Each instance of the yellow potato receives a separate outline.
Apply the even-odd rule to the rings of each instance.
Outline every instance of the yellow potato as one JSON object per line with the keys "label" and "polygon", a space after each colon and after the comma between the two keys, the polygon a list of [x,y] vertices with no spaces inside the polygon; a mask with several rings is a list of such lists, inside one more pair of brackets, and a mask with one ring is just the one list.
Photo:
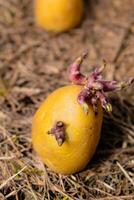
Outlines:
{"label": "yellow potato", "polygon": [[78,25],[81,21],[83,15],[84,9],[84,5],[83,0],[35,0],[34,10],[35,16],[35,20],[37,24],[41,27],[54,32],[59,32],[66,31]]}
{"label": "yellow potato", "polygon": [[[47,98],[40,107],[36,113],[33,120],[32,131],[32,137],[33,145],[36,151],[40,156],[44,163],[55,172],[63,174],[72,174],[77,172],[83,170],[90,160],[95,152],[97,145],[99,141],[102,123],[103,116],[103,112],[102,108],[100,104],[98,104],[98,113],[96,116],[93,110],[93,107],[89,105],[89,110],[88,114],[85,114],[82,108],[77,101],[78,95],[84,87],[77,85],[69,85],[58,89],[48,96]],[[57,121],[62,121],[65,125],[65,140],[63,144],[59,146],[54,136],[48,133]]]}

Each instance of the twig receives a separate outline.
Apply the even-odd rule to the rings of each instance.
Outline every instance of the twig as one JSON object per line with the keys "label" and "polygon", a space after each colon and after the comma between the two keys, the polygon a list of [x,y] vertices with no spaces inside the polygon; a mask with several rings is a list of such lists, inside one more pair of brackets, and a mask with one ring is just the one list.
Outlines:
{"label": "twig", "polygon": [[24,167],[18,172],[12,176],[10,177],[6,180],[0,185],[0,189],[1,189],[9,182],[13,179],[23,171],[28,167],[26,166]]}
{"label": "twig", "polygon": [[106,183],[99,180],[97,182],[104,185],[105,187],[111,190],[115,191],[115,189]]}
{"label": "twig", "polygon": [[111,197],[107,197],[96,199],[94,200],[122,200],[122,199],[126,200],[130,200],[134,199],[134,195],[127,195],[129,196],[125,195],[127,196],[117,196]]}
{"label": "twig", "polygon": [[125,170],[120,164],[118,161],[117,164],[123,173],[126,177],[131,183],[134,187],[134,182],[129,175]]}
{"label": "twig", "polygon": [[0,161],[12,160],[14,157],[15,156],[2,156],[4,157],[0,157]]}

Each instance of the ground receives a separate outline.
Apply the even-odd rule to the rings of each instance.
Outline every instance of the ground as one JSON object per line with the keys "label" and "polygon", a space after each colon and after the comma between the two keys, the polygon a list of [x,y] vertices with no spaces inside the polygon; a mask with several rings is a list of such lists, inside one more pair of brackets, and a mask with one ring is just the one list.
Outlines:
{"label": "ground", "polygon": [[89,52],[88,59],[84,62],[83,72],[90,71],[93,67],[102,63],[102,59],[107,60],[108,66],[105,75],[106,79],[112,79],[121,80],[134,75],[134,0],[94,0],[86,1],[86,14],[81,25],[74,29],[66,33],[58,34],[49,33],[37,27],[34,22],[33,13],[33,0],[7,0],[9,1],[0,0],[0,200],[6,199],[9,200],[58,200],[62,199],[81,200],[85,199],[108,200],[134,200],[134,99],[133,86],[126,90],[110,95],[113,106],[113,116],[105,115],[103,124],[101,141],[94,157],[85,170],[72,176],[63,176],[54,173],[43,164],[33,150],[31,142],[31,124],[33,115],[40,104],[43,100],[50,92],[59,87],[68,83],[67,70],[70,63],[85,50]]}

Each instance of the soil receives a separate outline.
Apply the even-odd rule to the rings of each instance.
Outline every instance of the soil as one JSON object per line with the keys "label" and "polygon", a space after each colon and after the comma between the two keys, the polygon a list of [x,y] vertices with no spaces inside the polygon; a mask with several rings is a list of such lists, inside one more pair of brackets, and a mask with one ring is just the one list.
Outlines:
{"label": "soil", "polygon": [[33,115],[40,104],[50,92],[63,85],[68,84],[67,71],[71,62],[84,51],[88,51],[89,55],[84,64],[83,71],[86,73],[96,66],[101,65],[104,58],[107,62],[107,69],[105,73],[105,77],[110,80],[112,79],[119,80],[125,79],[130,76],[134,76],[134,0],[91,0],[85,2],[85,16],[81,24],[76,28],[64,33],[59,34],[49,33],[35,25],[33,13],[33,0],[10,0],[8,1],[0,0],[0,200],[73,200],[130,200],[134,200],[134,99],[133,86],[123,91],[110,95],[113,108],[112,117],[105,113],[102,131],[102,136],[98,148],[94,157],[85,170],[74,175],[68,176],[59,175],[54,173],[43,164],[33,150],[31,142],[31,124]]}

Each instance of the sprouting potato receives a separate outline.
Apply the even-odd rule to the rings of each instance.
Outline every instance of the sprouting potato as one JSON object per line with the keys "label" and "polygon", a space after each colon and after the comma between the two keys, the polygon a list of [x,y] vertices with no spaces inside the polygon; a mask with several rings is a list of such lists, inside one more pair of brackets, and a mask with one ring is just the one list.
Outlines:
{"label": "sprouting potato", "polygon": [[88,76],[84,76],[80,71],[80,67],[82,62],[85,57],[85,54],[80,57],[71,65],[70,72],[70,79],[73,84],[59,88],[49,95],[39,108],[36,113],[33,120],[32,129],[32,136],[33,146],[36,151],[39,155],[44,163],[52,170],[58,173],[65,174],[72,174],[83,170],[91,159],[94,154],[98,144],[100,137],[103,118],[103,108],[108,112],[112,112],[112,106],[107,100],[105,93],[108,92],[121,89],[131,84],[134,80],[134,78],[130,78],[129,80],[120,82],[114,81],[107,81],[103,80],[101,74],[104,69],[106,65],[105,63],[99,68],[98,68]]}

